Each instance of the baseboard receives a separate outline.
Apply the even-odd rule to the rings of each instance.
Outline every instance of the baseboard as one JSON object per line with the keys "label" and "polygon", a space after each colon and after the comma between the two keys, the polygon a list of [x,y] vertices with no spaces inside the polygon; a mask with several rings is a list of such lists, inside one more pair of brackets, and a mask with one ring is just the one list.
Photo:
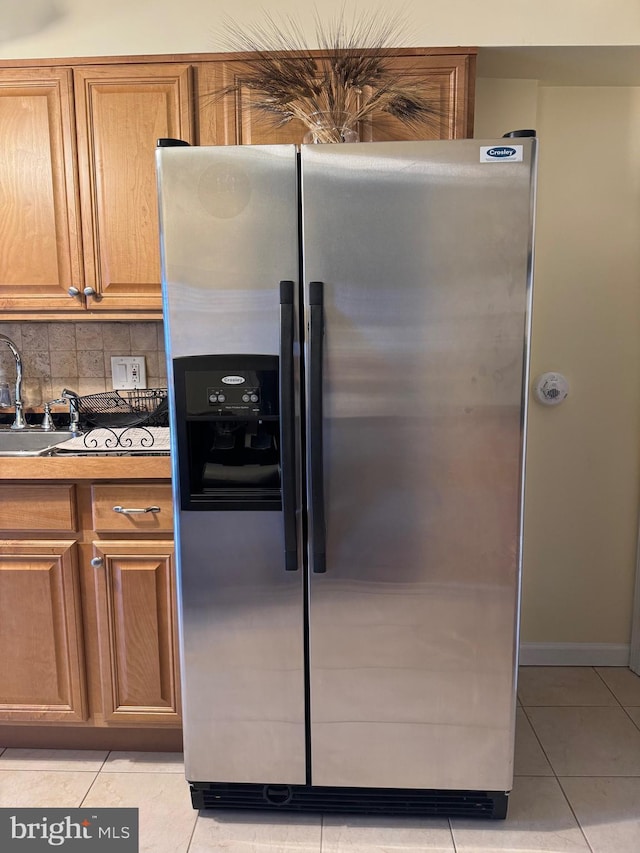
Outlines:
{"label": "baseboard", "polygon": [[618,666],[625,667],[629,665],[630,655],[630,648],[629,644],[567,643],[521,643],[520,648],[520,665],[525,666]]}

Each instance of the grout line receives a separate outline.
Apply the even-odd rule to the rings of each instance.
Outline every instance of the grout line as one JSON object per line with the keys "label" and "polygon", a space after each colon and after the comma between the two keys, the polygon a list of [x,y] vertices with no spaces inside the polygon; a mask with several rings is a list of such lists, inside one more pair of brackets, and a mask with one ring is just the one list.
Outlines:
{"label": "grout line", "polygon": [[98,771],[99,772],[101,772],[106,764],[111,753],[111,750],[108,750],[106,755]]}
{"label": "grout line", "polygon": [[547,761],[554,777],[557,779],[558,777],[555,770],[545,749],[540,739],[532,721],[526,711],[526,707],[523,707],[523,711],[528,722],[534,734],[534,736],[539,745],[541,750]]}
{"label": "grout line", "polygon": [[636,779],[640,780],[640,773],[636,774],[615,774],[611,773],[603,774],[577,774],[563,773],[562,776],[558,776],[557,778],[594,779]]}
{"label": "grout line", "polygon": [[185,853],[189,853],[190,849],[196,829],[196,827],[202,810],[198,810],[195,815],[195,818],[192,830],[190,834],[186,849],[185,848]]}
{"label": "grout line", "polygon": [[83,807],[85,801],[92,789],[99,775],[99,771],[97,771],[94,778],[86,792],[79,805],[79,807]]}
{"label": "grout line", "polygon": [[526,708],[523,707],[524,712],[543,753],[550,767],[556,781],[580,831],[583,837],[589,851],[594,852],[587,838],[583,828],[565,791],[562,785],[559,777],[540,739],[533,723],[526,711]]}
{"label": "grout line", "polygon": [[18,772],[29,772],[38,773],[49,772],[54,773],[58,772],[63,773],[99,773],[100,770],[69,768],[47,768],[40,767],[36,768],[22,767],[5,767],[1,761],[0,764],[0,771],[7,772],[15,771]]}
{"label": "grout line", "polygon": [[585,832],[571,803],[559,777],[556,776],[557,781],[561,791],[568,805],[570,810],[573,815],[586,843],[588,848],[592,853],[596,853],[590,844]]}
{"label": "grout line", "polygon": [[458,849],[457,847],[453,830],[452,819],[451,817],[448,818],[448,822],[450,833],[451,839],[453,846],[453,853],[458,853]]}
{"label": "grout line", "polygon": [[569,709],[567,708],[576,709],[593,708],[614,709],[618,707],[622,707],[616,698],[616,705],[591,704],[561,705],[556,704],[554,705],[524,705],[518,706],[524,709],[527,708],[533,709],[540,708]]}
{"label": "grout line", "polygon": [[321,813],[320,828],[320,838],[319,853],[322,853],[323,845],[323,835],[324,823],[325,815]]}
{"label": "grout line", "polygon": [[558,775],[540,739],[532,721],[526,712],[526,708],[523,708],[526,717],[530,725],[536,739],[546,759],[553,774],[553,777],[534,777],[537,778],[554,778],[556,781],[580,831],[583,837],[589,851],[594,852],[587,838],[583,828],[563,788]]}
{"label": "grout line", "polygon": [[594,666],[593,669],[596,674],[614,697],[617,703],[622,707],[622,703],[614,692],[613,690],[602,676]]}
{"label": "grout line", "polygon": [[[629,713],[628,708],[624,706],[622,706],[622,708],[625,713],[629,718],[634,725],[639,731],[640,729],[640,721],[636,721]],[[629,708],[632,707],[638,707],[636,706],[628,706]]]}

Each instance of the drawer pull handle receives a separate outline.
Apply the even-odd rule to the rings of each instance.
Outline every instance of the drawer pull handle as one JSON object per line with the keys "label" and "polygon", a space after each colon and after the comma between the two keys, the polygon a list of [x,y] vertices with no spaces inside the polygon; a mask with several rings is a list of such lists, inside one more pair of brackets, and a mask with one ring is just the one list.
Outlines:
{"label": "drawer pull handle", "polygon": [[122,514],[159,513],[161,510],[161,508],[157,506],[151,506],[144,508],[126,508],[118,505],[113,507],[113,511]]}

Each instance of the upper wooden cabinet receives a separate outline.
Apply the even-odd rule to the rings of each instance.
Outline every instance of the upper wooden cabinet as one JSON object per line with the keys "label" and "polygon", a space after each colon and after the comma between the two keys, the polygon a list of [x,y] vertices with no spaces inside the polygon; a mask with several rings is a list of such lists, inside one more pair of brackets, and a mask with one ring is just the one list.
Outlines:
{"label": "upper wooden cabinet", "polygon": [[2,197],[0,209],[0,311],[81,311],[82,305],[68,297],[67,288],[83,286],[75,148],[71,72],[68,68],[5,69],[0,75],[0,131],[2,139],[2,155],[0,159],[0,190]]}
{"label": "upper wooden cabinet", "polygon": [[156,140],[160,137],[176,137],[192,142],[191,122],[190,66],[178,64],[143,64],[96,67],[74,70],[78,149],[85,269],[85,287],[95,293],[87,296],[89,307],[96,311],[161,309],[160,264],[155,157]]}
{"label": "upper wooden cabinet", "polygon": [[[464,138],[472,135],[475,67],[475,51],[465,50],[458,53],[454,50],[436,49],[432,52],[404,49],[393,58],[394,67],[403,71],[407,80],[418,85],[422,92],[431,99],[438,114],[434,121],[425,124],[416,130],[408,129],[402,122],[383,113],[374,114],[371,119],[361,123],[358,134],[362,141],[373,141],[415,139],[443,139]],[[258,144],[301,143],[307,129],[300,121],[293,121],[281,127],[271,127],[254,107],[252,91],[242,85],[243,73],[246,73],[247,61],[230,59],[220,63],[220,77],[215,81],[219,87],[236,87],[236,93],[225,101],[207,103],[206,96],[201,96],[200,125],[206,134],[209,124],[214,127],[219,140],[225,144]],[[202,120],[206,113],[209,122]]]}
{"label": "upper wooden cabinet", "polygon": [[158,136],[175,136],[192,142],[193,109],[190,64],[170,63],[137,63],[76,68],[51,68],[1,69],[0,74],[0,127],[3,155],[0,159],[0,184],[4,196],[0,214],[3,227],[0,233],[0,318],[144,318],[161,316],[160,264],[154,152]]}
{"label": "upper wooden cabinet", "polygon": [[[8,60],[0,61],[0,190],[0,319],[159,319],[161,315],[160,261],[154,151],[158,137],[176,137],[202,145],[300,143],[307,129],[297,121],[276,129],[263,122],[241,80],[251,56],[195,54],[180,56],[97,58],[89,60],[27,61],[14,68]],[[469,137],[472,133],[475,49],[399,49],[393,60],[433,101],[440,113],[436,121],[413,132],[388,115],[377,114],[358,128],[362,140]],[[222,99],[212,96],[224,87],[238,84],[237,92]]]}

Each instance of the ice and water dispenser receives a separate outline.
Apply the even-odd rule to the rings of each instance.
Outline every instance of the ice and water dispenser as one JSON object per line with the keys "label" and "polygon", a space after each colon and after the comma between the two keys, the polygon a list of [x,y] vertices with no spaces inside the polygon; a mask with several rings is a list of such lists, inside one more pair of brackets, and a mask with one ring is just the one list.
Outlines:
{"label": "ice and water dispenser", "polygon": [[281,509],[281,474],[279,396],[279,358],[271,355],[207,355],[178,358],[174,360],[174,382],[176,405],[176,428],[179,462],[182,510],[265,509]]}

